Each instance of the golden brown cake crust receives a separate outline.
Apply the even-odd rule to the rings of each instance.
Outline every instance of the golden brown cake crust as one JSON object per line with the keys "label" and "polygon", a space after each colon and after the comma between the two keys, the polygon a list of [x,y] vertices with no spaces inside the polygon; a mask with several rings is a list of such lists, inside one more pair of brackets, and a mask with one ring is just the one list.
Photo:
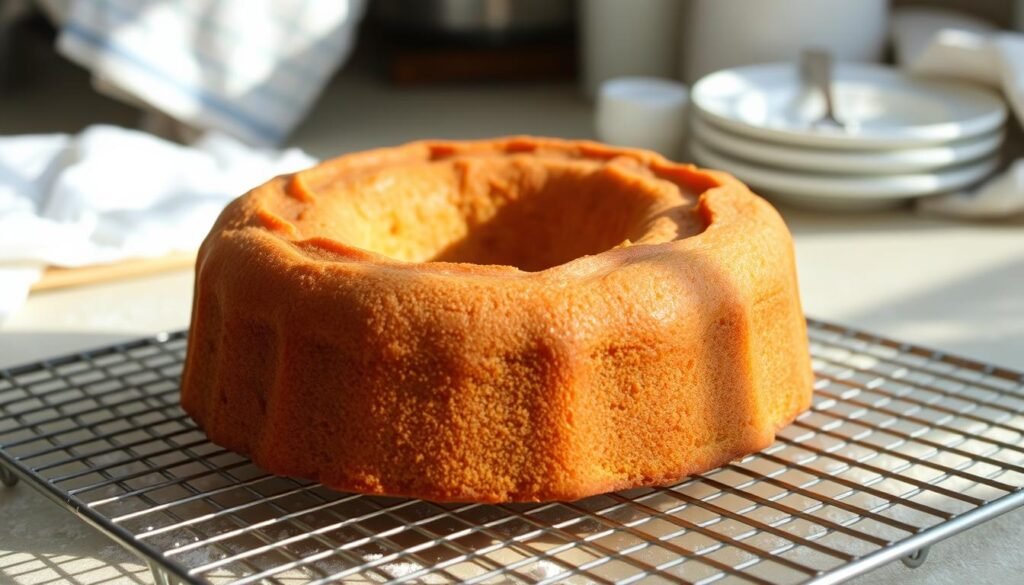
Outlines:
{"label": "golden brown cake crust", "polygon": [[670,483],[770,445],[777,431],[810,405],[812,378],[790,235],[774,209],[726,174],[669,162],[656,154],[578,141],[516,137],[472,142],[421,142],[340,157],[298,174],[275,178],[228,205],[200,250],[188,354],[182,381],[181,404],[216,443],[245,454],[272,473],[312,478],[337,489],[448,501],[484,502],[570,500],[622,488]]}

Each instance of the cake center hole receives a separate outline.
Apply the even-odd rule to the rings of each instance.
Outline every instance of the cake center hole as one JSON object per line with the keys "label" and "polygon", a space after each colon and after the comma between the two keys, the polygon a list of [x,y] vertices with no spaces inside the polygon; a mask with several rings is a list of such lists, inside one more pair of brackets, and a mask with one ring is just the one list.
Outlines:
{"label": "cake center hole", "polygon": [[346,187],[346,196],[333,198],[334,204],[350,208],[339,211],[342,218],[352,212],[351,224],[334,231],[348,244],[400,260],[414,262],[438,261],[513,266],[525,271],[539,271],[615,247],[626,240],[635,241],[643,236],[652,207],[674,197],[684,202],[676,187],[664,181],[631,179],[599,162],[509,157],[430,162],[378,171]]}

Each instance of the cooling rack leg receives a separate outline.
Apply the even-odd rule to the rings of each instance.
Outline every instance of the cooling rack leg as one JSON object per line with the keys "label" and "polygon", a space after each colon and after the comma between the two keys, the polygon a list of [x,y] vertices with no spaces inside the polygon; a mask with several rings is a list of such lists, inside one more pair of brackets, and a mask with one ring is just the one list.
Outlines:
{"label": "cooling rack leg", "polygon": [[151,561],[147,563],[151,572],[153,579],[155,585],[178,585],[178,580],[173,577],[158,565]]}
{"label": "cooling rack leg", "polygon": [[905,566],[912,569],[920,567],[925,561],[930,547],[927,546],[917,550],[901,559]]}
{"label": "cooling rack leg", "polygon": [[4,466],[0,464],[0,483],[8,487],[14,486],[18,481],[18,477],[12,472]]}

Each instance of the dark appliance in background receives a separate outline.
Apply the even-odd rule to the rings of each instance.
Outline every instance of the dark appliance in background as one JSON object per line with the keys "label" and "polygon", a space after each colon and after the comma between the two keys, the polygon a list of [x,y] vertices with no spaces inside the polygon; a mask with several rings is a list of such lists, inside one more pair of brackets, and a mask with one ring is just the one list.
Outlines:
{"label": "dark appliance in background", "polygon": [[465,81],[532,81],[573,78],[576,70],[575,9],[573,0],[370,0],[369,24],[374,30],[383,50],[384,65],[388,78],[401,85]]}

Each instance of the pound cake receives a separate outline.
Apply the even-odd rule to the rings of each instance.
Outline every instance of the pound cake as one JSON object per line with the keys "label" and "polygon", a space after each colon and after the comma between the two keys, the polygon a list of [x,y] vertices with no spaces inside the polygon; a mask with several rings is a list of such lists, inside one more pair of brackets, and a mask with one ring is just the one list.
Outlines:
{"label": "pound cake", "polygon": [[570,500],[613,490],[674,482],[770,445],[778,429],[810,405],[812,376],[790,235],[775,209],[727,174],[674,163],[654,153],[578,141],[515,137],[471,142],[422,142],[343,156],[294,175],[277,177],[227,206],[199,251],[190,337],[181,390],[181,404],[215,443],[244,454],[272,473],[312,479],[341,490],[448,501],[492,502]]}

